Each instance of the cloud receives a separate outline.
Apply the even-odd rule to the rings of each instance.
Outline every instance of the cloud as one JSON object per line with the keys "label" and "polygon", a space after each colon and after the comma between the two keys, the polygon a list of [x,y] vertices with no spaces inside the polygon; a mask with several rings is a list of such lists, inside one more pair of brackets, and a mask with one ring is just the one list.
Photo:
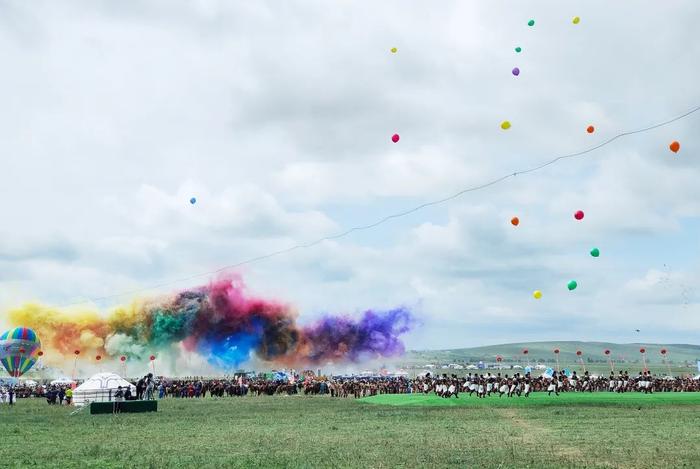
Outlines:
{"label": "cloud", "polygon": [[[593,2],[582,7],[538,1],[524,6],[447,1],[439,7],[398,2],[342,2],[333,9],[319,1],[234,3],[214,1],[175,3],[155,0],[116,7],[110,2],[2,3],[0,51],[7,65],[0,76],[1,186],[5,195],[0,233],[0,307],[35,298],[56,304],[138,290],[161,291],[185,286],[187,281],[147,289],[370,223],[390,214],[597,144],[618,133],[654,124],[700,104],[696,83],[700,45],[691,38],[700,6],[691,0],[633,8],[633,2]],[[475,345],[492,341],[560,338],[638,340],[628,334],[640,324],[651,333],[642,340],[692,341],[697,333],[700,191],[696,116],[647,133],[624,137],[597,151],[500,184],[352,235],[240,268],[254,291],[289,299],[307,319],[329,310],[350,312],[405,303],[421,312],[424,327],[410,335],[409,348]],[[653,283],[666,264],[674,266],[668,285]],[[666,149],[672,139],[682,142],[677,156]],[[579,208],[587,213],[583,222],[575,222],[571,214]],[[574,277],[581,285],[573,294],[564,287]],[[130,294],[100,303],[103,307],[130,299]],[[587,255],[594,245],[602,250],[598,260]],[[545,292],[541,302],[531,299],[534,288]],[[507,118],[514,126],[505,133],[498,124]],[[516,229],[508,221],[516,214],[522,221]],[[395,131],[402,136],[398,145],[389,140]],[[515,65],[522,70],[518,78],[509,73]]]}

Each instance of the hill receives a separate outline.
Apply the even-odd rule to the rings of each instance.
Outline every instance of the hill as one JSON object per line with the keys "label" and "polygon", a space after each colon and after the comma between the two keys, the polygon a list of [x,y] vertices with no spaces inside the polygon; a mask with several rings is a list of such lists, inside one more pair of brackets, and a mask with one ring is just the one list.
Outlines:
{"label": "hill", "polygon": [[[667,345],[634,343],[621,344],[601,342],[559,341],[561,342],[534,342],[505,344],[468,348],[441,350],[409,351],[406,355],[407,361],[426,363],[434,362],[447,363],[472,363],[480,361],[489,362],[495,362],[497,356],[501,356],[504,362],[552,362],[555,357],[553,351],[556,347],[560,350],[559,359],[563,361],[572,362],[577,360],[576,351],[581,350],[584,361],[606,363],[607,359],[603,351],[607,349],[611,351],[610,357],[616,362],[621,361],[630,363],[641,362],[640,348],[645,348],[647,364],[662,364],[664,357],[660,354],[661,349],[667,349],[666,362],[678,364],[688,362],[694,364],[700,359],[700,345],[682,344],[671,344]],[[524,348],[528,350],[527,356],[523,354]]]}

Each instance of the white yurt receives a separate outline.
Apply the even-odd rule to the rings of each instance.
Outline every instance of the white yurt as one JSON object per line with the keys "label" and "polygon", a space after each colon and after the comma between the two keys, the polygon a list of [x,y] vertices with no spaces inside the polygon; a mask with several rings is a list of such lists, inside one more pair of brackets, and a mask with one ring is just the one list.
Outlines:
{"label": "white yurt", "polygon": [[105,372],[96,374],[74,389],[73,394],[73,404],[77,406],[82,406],[89,402],[104,402],[114,400],[114,394],[120,385],[123,390],[129,387],[133,395],[136,393],[135,386],[114,373]]}
{"label": "white yurt", "polygon": [[50,382],[51,385],[65,386],[69,386],[76,383],[75,382],[75,381],[70,378],[66,377],[60,377]]}

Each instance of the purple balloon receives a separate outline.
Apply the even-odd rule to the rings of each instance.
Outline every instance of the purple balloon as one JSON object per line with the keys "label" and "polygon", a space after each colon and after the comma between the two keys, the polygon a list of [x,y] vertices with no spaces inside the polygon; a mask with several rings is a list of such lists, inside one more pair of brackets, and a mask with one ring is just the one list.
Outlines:
{"label": "purple balloon", "polygon": [[520,69],[517,67],[516,67],[512,69],[512,73],[514,76],[518,76],[520,73]]}

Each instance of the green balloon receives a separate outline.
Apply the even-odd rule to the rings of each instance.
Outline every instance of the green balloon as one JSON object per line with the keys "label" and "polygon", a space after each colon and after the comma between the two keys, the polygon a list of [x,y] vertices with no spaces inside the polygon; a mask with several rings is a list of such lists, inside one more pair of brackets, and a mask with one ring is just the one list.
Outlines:
{"label": "green balloon", "polygon": [[528,26],[534,26],[535,23],[534,19],[532,19],[528,21]]}
{"label": "green balloon", "polygon": [[515,52],[518,53],[520,53],[522,51],[521,46],[520,48],[519,46],[515,48]]}
{"label": "green balloon", "polygon": [[594,248],[590,251],[590,255],[593,257],[599,257],[600,255],[600,250],[598,248]]}
{"label": "green balloon", "polygon": [[577,283],[575,280],[571,280],[568,284],[567,286],[570,291],[572,291],[577,288]]}

